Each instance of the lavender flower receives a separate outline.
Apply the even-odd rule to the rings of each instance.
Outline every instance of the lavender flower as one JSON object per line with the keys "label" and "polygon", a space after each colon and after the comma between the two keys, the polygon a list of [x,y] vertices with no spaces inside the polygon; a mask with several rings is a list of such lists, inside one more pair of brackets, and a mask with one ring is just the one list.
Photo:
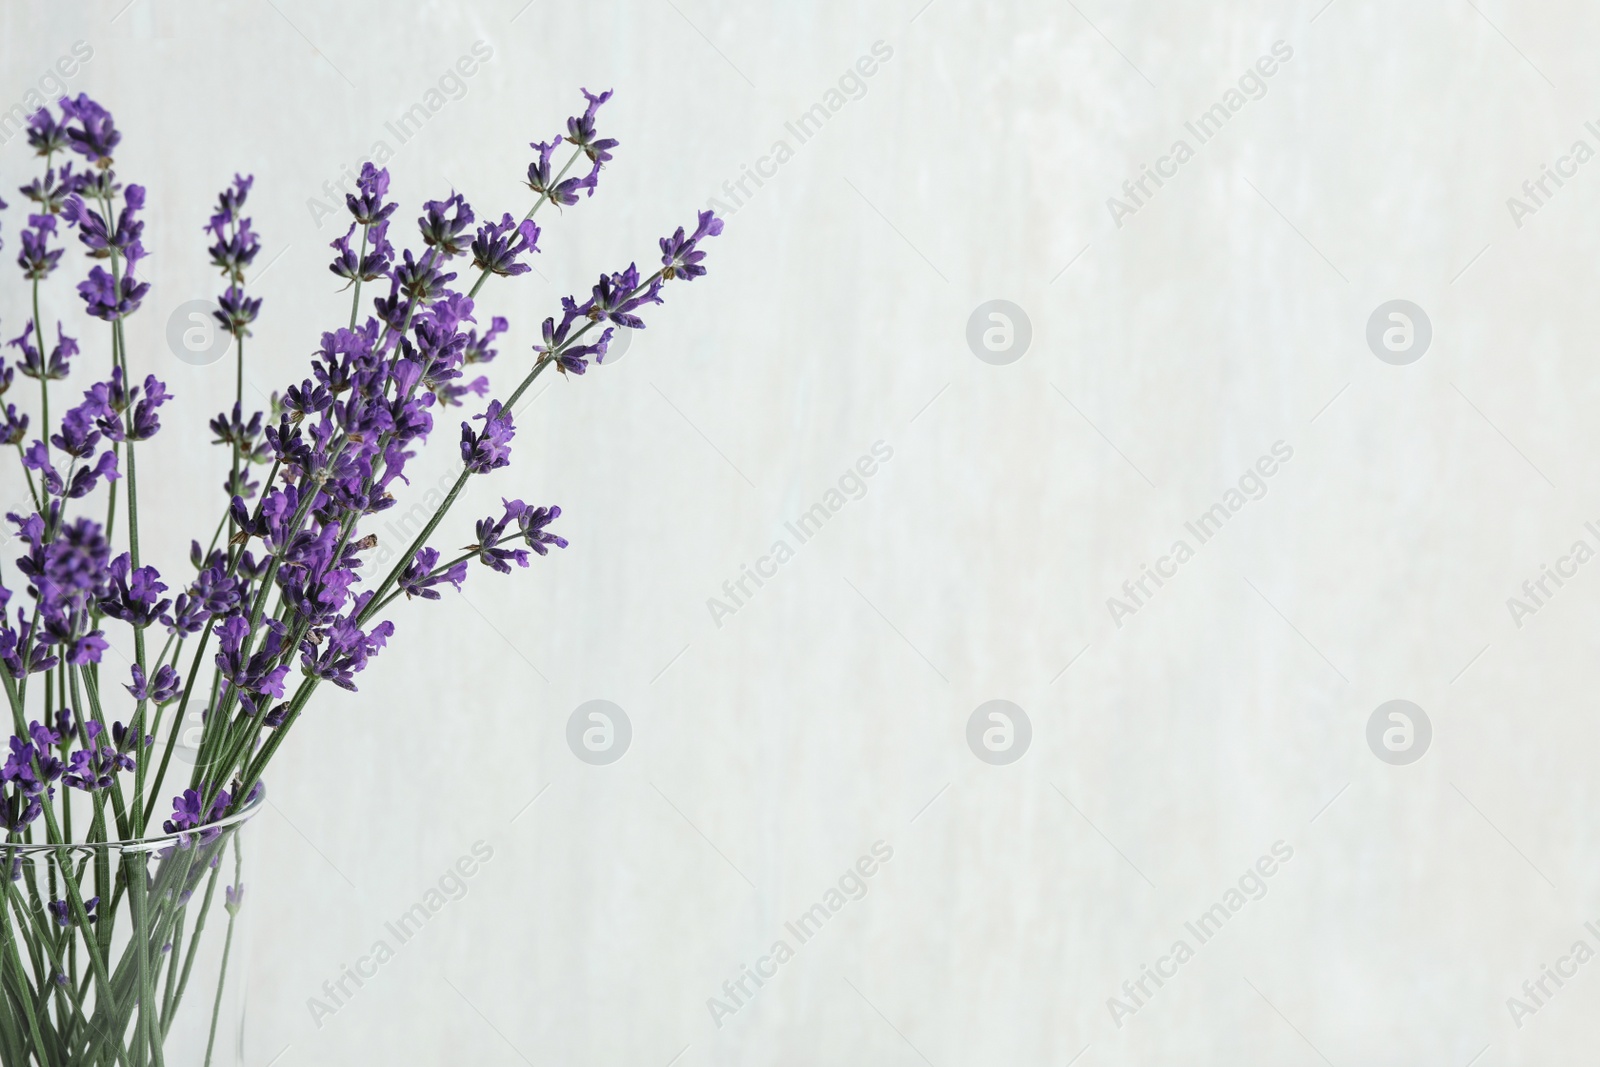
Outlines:
{"label": "lavender flower", "polygon": [[530,146],[538,153],[538,158],[529,165],[526,185],[535,192],[547,197],[559,206],[568,206],[577,203],[579,192],[585,190],[592,196],[596,183],[594,171],[582,178],[574,177],[557,181],[552,160],[554,152],[563,142],[563,136],[559,133],[548,142],[531,142]]}
{"label": "lavender flower", "polygon": [[359,195],[347,194],[346,199],[347,208],[358,223],[364,226],[382,222],[392,214],[398,205],[393,202],[385,204],[382,199],[387,194],[390,181],[387,169],[376,168],[371,162],[366,162],[357,180]]}
{"label": "lavender flower", "polygon": [[100,608],[105,615],[123,621],[136,628],[144,628],[157,620],[171,604],[171,599],[159,597],[168,587],[162,582],[156,569],[148,566],[132,568],[130,554],[125,552],[112,561],[109,572],[112,590],[100,600]]}
{"label": "lavender flower", "polygon": [[338,254],[328,268],[333,274],[352,282],[357,281],[370,282],[386,276],[392,264],[394,250],[386,236],[389,222],[383,221],[366,229],[367,251],[361,255],[349,245],[359,223],[352,222],[348,231],[329,244]]}
{"label": "lavender flower", "polygon": [[98,430],[114,441],[142,441],[152,437],[161,429],[157,410],[172,398],[164,384],[152,375],[146,375],[141,395],[140,387],[124,388],[121,367],[116,367],[107,381],[98,383],[86,391],[84,404],[68,412],[69,420],[79,411],[93,416]]}
{"label": "lavender flower", "polygon": [[9,446],[19,445],[25,438],[30,420],[26,414],[19,413],[14,404],[6,403],[0,413],[0,443]]}
{"label": "lavender flower", "polygon": [[112,152],[121,139],[121,133],[115,130],[111,114],[85,94],[81,93],[76,98],[64,97],[59,104],[64,115],[76,121],[77,125],[68,125],[64,131],[73,151],[80,153],[103,168],[110,165]]}
{"label": "lavender flower", "polygon": [[509,561],[525,568],[528,564],[527,550],[519,548],[505,548],[506,544],[520,540],[540,556],[547,555],[549,544],[564,549],[568,544],[567,540],[547,531],[545,527],[562,513],[559,507],[532,507],[519,500],[503,501],[504,512],[500,518],[486,517],[476,524],[477,543],[472,547],[480,562],[501,573],[510,573]]}
{"label": "lavender flower", "polygon": [[51,214],[37,215],[29,215],[29,226],[21,232],[22,250],[16,260],[23,271],[24,277],[30,280],[41,280],[47,277],[55,268],[63,254],[64,249],[50,249],[48,245],[49,239],[56,231],[56,218]]}
{"label": "lavender flower", "polygon": [[491,402],[485,413],[474,417],[474,421],[484,421],[484,427],[480,433],[475,433],[467,422],[462,422],[461,453],[464,465],[470,473],[480,474],[509,465],[509,443],[515,434],[512,413],[497,400]]}
{"label": "lavender flower", "polygon": [[[161,616],[170,634],[183,635],[197,634],[212,617],[231,613],[242,603],[248,591],[245,582],[231,572],[226,558],[219,553],[202,566],[197,566],[198,572],[190,587],[176,597],[170,613]],[[238,570],[245,575],[254,570],[254,562],[249,552],[243,552]]]}
{"label": "lavender flower", "polygon": [[[24,450],[23,464],[26,469],[39,473],[43,480],[43,487],[49,496],[64,499],[79,499],[92,491],[101,480],[115,480],[119,475],[116,457],[112,450],[104,451],[93,466],[80,466],[70,470],[68,476],[63,476],[54,466],[43,441],[36,440]],[[81,448],[91,435],[96,443],[99,439],[99,433],[85,429],[82,419],[70,422],[63,420],[63,434],[51,436],[52,443],[66,440]],[[93,452],[90,445],[85,456],[76,458],[85,458]]]}
{"label": "lavender flower", "polygon": [[67,198],[62,209],[62,217],[78,228],[80,240],[90,251],[90,255],[97,258],[105,258],[114,250],[126,256],[142,235],[144,224],[135,214],[144,207],[146,189],[136,184],[130,184],[124,192],[124,207],[118,215],[114,231],[100,213],[88,206],[82,196],[75,194]]}
{"label": "lavender flower", "polygon": [[[48,910],[59,926],[66,927],[76,925],[76,921],[70,914],[70,900],[50,900],[47,905]],[[94,912],[100,900],[98,895],[83,901],[84,911],[89,923],[95,923],[98,917]]]}
{"label": "lavender flower", "polygon": [[58,168],[47,168],[45,172],[26,185],[19,187],[22,193],[37,204],[42,213],[53,215],[61,213],[68,197],[88,191],[91,183],[90,176],[84,173],[74,172],[71,161],[66,161]]}
{"label": "lavender flower", "polygon": [[597,322],[602,320],[633,329],[643,329],[645,325],[642,319],[632,312],[649,303],[659,304],[663,302],[659,295],[663,282],[659,276],[641,285],[637,265],[632,264],[624,271],[602,276],[593,288],[590,300],[579,306],[569,297],[563,299],[564,325],[581,317]]}
{"label": "lavender flower", "polygon": [[[0,796],[0,825],[10,834],[20,834],[35,820],[42,814],[42,802],[34,795],[13,787],[12,791]],[[20,868],[22,857],[18,855],[17,861]]]}
{"label": "lavender flower", "polygon": [[69,140],[65,127],[56,121],[47,108],[40,108],[28,119],[27,141],[35,150],[36,154],[47,158],[67,147]]}
{"label": "lavender flower", "polygon": [[465,338],[462,351],[462,359],[465,364],[484,363],[491,362],[497,354],[496,350],[490,347],[495,338],[506,331],[508,327],[508,320],[501,316],[494,316],[491,320],[490,328],[480,336],[476,329],[468,332]]}
{"label": "lavender flower", "polygon": [[236,173],[230,186],[219,193],[217,210],[211,215],[205,229],[220,241],[224,238],[229,227],[242,219],[241,210],[247,198],[254,181],[254,176],[242,176]]}
{"label": "lavender flower", "polygon": [[400,576],[398,583],[401,590],[408,598],[419,597],[429,600],[440,600],[440,594],[434,587],[448,582],[459,590],[467,575],[468,563],[464,560],[458,561],[446,568],[437,569],[439,553],[433,548],[421,548],[417,553],[413,561]]}
{"label": "lavender flower", "polygon": [[308,675],[331,682],[349,691],[355,691],[354,675],[365,668],[370,658],[383,648],[394,631],[393,622],[382,622],[370,632],[363,632],[349,616],[337,619],[322,632],[321,647],[311,645],[303,646],[302,667]]}
{"label": "lavender flower", "polygon": [[147,679],[142,668],[136,663],[131,666],[132,684],[123,686],[137,701],[163,705],[176,701],[181,694],[182,680],[171,665],[163,664],[158,668],[153,679]]}
{"label": "lavender flower", "polygon": [[241,405],[236,401],[230,413],[220,413],[208,425],[215,435],[213,444],[234,446],[239,449],[242,457],[252,460],[263,460],[268,458],[265,451],[258,451],[263,425],[263,412],[253,412],[248,421],[243,420]]}
{"label": "lavender flower", "polygon": [[214,267],[237,280],[245,269],[253,262],[260,250],[259,237],[252,231],[250,219],[242,216],[241,211],[254,180],[253,176],[246,177],[235,174],[232,185],[219,193],[217,210],[213,213],[204,229],[215,238],[215,242],[209,249]]}
{"label": "lavender flower", "polygon": [[521,500],[507,501],[503,499],[504,513],[497,519],[491,515],[476,522],[476,543],[472,548],[481,563],[500,573],[511,573],[510,561],[524,568],[528,566],[528,554],[526,549],[501,547],[503,542],[513,539],[518,535],[514,532],[508,537],[506,533],[507,527],[518,522],[526,507]]}
{"label": "lavender flower", "polygon": [[[119,743],[107,744],[102,740],[104,732],[99,722],[91,721],[85,724],[85,731],[89,739],[88,745],[70,754],[63,780],[70,787],[85,791],[109,789],[114,785],[117,773],[135,768],[135,761]],[[115,725],[124,738],[128,737],[120,722]]]}
{"label": "lavender flower", "polygon": [[568,547],[568,540],[550,532],[544,528],[561,515],[561,509],[558,505],[549,507],[524,507],[516,518],[520,534],[529,546],[538,554],[542,556],[549,554],[547,546],[552,545],[563,549]]}
{"label": "lavender flower", "polygon": [[135,265],[145,254],[142,245],[136,242],[128,248],[124,268],[125,272],[119,283],[111,273],[98,266],[92,268],[88,279],[77,287],[91,316],[107,321],[115,321],[125,318],[137,310],[150,287],[148,283],[135,281],[132,275]]}
{"label": "lavender flower", "polygon": [[613,334],[613,329],[609,327],[590,345],[577,345],[575,337],[569,344],[569,336],[574,319],[570,317],[564,317],[559,326],[553,318],[547,318],[542,325],[543,344],[534,344],[533,349],[540,354],[541,361],[553,359],[557,362],[557,369],[564,374],[582,375],[587,368],[587,358],[593,356],[597,364],[602,362]]}
{"label": "lavender flower", "polygon": [[264,638],[253,653],[247,654],[244,648],[246,638],[251,632],[249,621],[243,615],[231,615],[217,629],[220,647],[216,657],[216,663],[220,676],[237,691],[240,704],[253,715],[263,704],[262,697],[281,698],[284,694],[284,683],[289,671],[288,664],[278,664],[278,655],[284,646],[288,629],[275,620],[263,620]]}
{"label": "lavender flower", "polygon": [[[219,821],[226,813],[232,799],[227,790],[219,790],[208,809],[201,790],[187,789],[175,799],[172,818],[164,822],[163,827],[167,834],[181,834]],[[201,839],[205,840],[215,835],[201,834]]]}
{"label": "lavender flower", "polygon": [[596,131],[595,118],[599,107],[612,97],[613,92],[608,90],[597,96],[589,93],[587,89],[582,89],[583,94],[589,105],[583,115],[569,118],[567,125],[567,140],[581,149],[594,164],[589,179],[592,196],[593,181],[603,164],[612,160],[611,150],[620,143],[614,138],[599,138]]}
{"label": "lavender flower", "polygon": [[706,254],[698,250],[697,245],[704,238],[722,234],[724,222],[716,217],[712,211],[699,212],[697,228],[687,238],[683,227],[679,227],[672,237],[660,239],[662,254],[662,277],[669,280],[679,276],[687,281],[707,273],[701,264]]}
{"label": "lavender flower", "polygon": [[447,259],[462,253],[467,248],[467,240],[463,235],[473,222],[475,217],[471,208],[459,193],[454,193],[444,201],[429,201],[424,204],[425,214],[417,220],[425,243]]}
{"label": "lavender flower", "polygon": [[515,224],[510,213],[503,215],[500,223],[486,223],[480,227],[471,245],[476,268],[503,276],[516,276],[527,272],[531,269],[529,265],[517,262],[517,256],[527,251],[537,251],[536,244],[540,229],[529,218]]}
{"label": "lavender flower", "polygon": [[0,783],[10,783],[19,791],[30,796],[36,796],[45,791],[49,785],[62,775],[63,765],[61,761],[38,749],[35,744],[14,736],[9,741],[10,753],[4,765],[0,767]]}
{"label": "lavender flower", "polygon": [[57,324],[58,341],[46,359],[34,345],[35,323],[29,320],[22,334],[6,343],[10,346],[17,348],[22,352],[22,360],[16,369],[26,377],[49,380],[62,380],[68,376],[71,358],[79,352],[77,340],[65,335],[61,322]]}
{"label": "lavender flower", "polygon": [[425,253],[420,262],[415,260],[410,250],[403,252],[403,263],[395,267],[393,272],[394,288],[419,304],[428,304],[444,295],[448,283],[458,276],[454,273],[444,273],[440,266],[442,259],[432,252]]}
{"label": "lavender flower", "polygon": [[255,321],[262,302],[261,298],[249,299],[241,287],[231,284],[218,299],[219,310],[213,312],[213,316],[227,332],[237,337],[250,335],[249,325]]}

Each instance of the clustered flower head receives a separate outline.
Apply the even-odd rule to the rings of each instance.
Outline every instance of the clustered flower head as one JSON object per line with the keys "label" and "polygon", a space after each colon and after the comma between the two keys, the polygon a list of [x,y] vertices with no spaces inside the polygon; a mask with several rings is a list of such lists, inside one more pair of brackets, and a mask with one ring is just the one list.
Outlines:
{"label": "clustered flower head", "polygon": [[587,102],[587,108],[582,115],[569,118],[567,124],[567,140],[581,149],[593,164],[591,178],[597,174],[601,166],[612,159],[611,150],[619,144],[615,138],[600,138],[596,130],[595,119],[599,108],[612,97],[613,93],[610,89],[596,96],[583,88],[583,94]]}
{"label": "clustered flower head", "polygon": [[[88,278],[77,287],[89,314],[106,321],[119,321],[136,311],[150,287],[149,283],[135,280],[133,276],[136,266],[147,254],[140,240],[144,224],[137,216],[145,201],[145,190],[141,185],[129,184],[123,192],[123,206],[113,227],[108,220],[111,195],[108,191],[102,199],[106,214],[89,206],[81,191],[66,197],[61,212],[62,218],[78,229],[79,238],[92,258],[111,260],[112,271],[98,265],[91,268]],[[98,157],[108,163],[110,156]]]}
{"label": "clustered flower head", "polygon": [[699,213],[697,228],[686,237],[684,227],[679,227],[672,237],[661,239],[659,243],[662,253],[662,275],[663,279],[682,278],[687,281],[705,274],[705,268],[701,264],[706,254],[698,249],[699,242],[708,237],[720,235],[723,229],[723,222],[715,217],[714,213],[708,210]]}
{"label": "clustered flower head", "polygon": [[365,228],[362,236],[365,246],[364,250],[352,249],[350,243],[360,223],[352,222],[347,232],[333,241],[330,245],[338,254],[330,264],[329,271],[349,282],[370,282],[385,277],[393,261],[393,247],[387,239],[388,221]]}
{"label": "clustered flower head", "polygon": [[[521,500],[503,501],[503,514],[498,518],[490,515],[476,523],[476,543],[469,549],[482,564],[502,573],[510,573],[510,561],[521,567],[528,567],[528,549],[541,556],[548,554],[548,546],[567,548],[567,540],[548,531],[545,527],[562,513],[560,507],[535,507],[524,504]],[[506,548],[520,541],[526,548]]]}
{"label": "clustered flower head", "polygon": [[35,150],[36,154],[49,160],[54,154],[67,148],[69,141],[65,125],[57,121],[47,108],[40,108],[30,116],[27,129],[28,144]]}
{"label": "clustered flower head", "polygon": [[358,193],[346,195],[347,208],[360,225],[371,225],[386,220],[397,208],[397,203],[384,201],[390,182],[388,171],[374,166],[371,162],[366,162],[357,180]]}
{"label": "clustered flower head", "polygon": [[183,833],[217,821],[225,814],[232,798],[226,790],[218,791],[208,809],[201,789],[187,789],[174,800],[172,817],[164,823],[163,829],[169,834]]}
{"label": "clustered flower head", "polygon": [[526,251],[535,251],[539,228],[530,218],[515,223],[510,214],[505,214],[499,223],[486,223],[479,228],[471,244],[474,268],[502,276],[516,276],[532,270],[528,264],[518,262],[517,257]]}
{"label": "clustered flower head", "polygon": [[[558,133],[548,142],[531,142],[530,146],[536,151],[537,157],[528,167],[527,184],[534,191],[562,206],[576,204],[580,191],[593,197],[601,168],[613,158],[612,151],[619,143],[616,138],[601,138],[596,131],[596,116],[599,109],[613,95],[610,89],[596,96],[583,89],[587,105],[583,115],[568,117],[565,135]],[[591,164],[589,172],[581,177],[563,177],[579,154],[585,156]],[[554,159],[557,150],[564,142],[575,146],[575,155],[557,171]]]}
{"label": "clustered flower head", "polygon": [[217,210],[211,215],[205,229],[216,241],[209,249],[214,266],[236,280],[254,260],[261,249],[259,238],[252,228],[252,220],[241,213],[254,180],[253,176],[242,176],[235,174],[232,185],[219,193]]}
{"label": "clustered flower head", "polygon": [[454,193],[444,201],[429,201],[424,204],[425,214],[417,220],[425,244],[435,249],[447,259],[460,254],[466,249],[468,242],[464,234],[476,218],[471,208],[459,193]]}
{"label": "clustered flower head", "polygon": [[29,218],[29,225],[21,233],[22,248],[17,260],[27,280],[43,280],[54,270],[64,253],[64,248],[49,248],[49,243],[57,228],[56,216],[52,214],[31,214]]}
{"label": "clustered flower head", "polygon": [[225,331],[237,338],[250,335],[249,325],[257,318],[262,300],[245,295],[244,272],[254,261],[260,250],[259,236],[254,232],[251,219],[241,214],[255,177],[235,174],[232,184],[219,194],[217,207],[204,228],[215,240],[209,249],[213,264],[229,282],[218,298],[218,308],[212,315]]}
{"label": "clustered flower head", "polygon": [[112,163],[112,152],[121,139],[121,134],[115,128],[109,111],[81,92],[76,98],[65,97],[59,102],[63,115],[75,122],[65,124],[65,135],[71,149],[103,169],[109,168]]}
{"label": "clustered flower head", "polygon": [[22,358],[16,369],[26,377],[51,381],[66,379],[70,370],[70,361],[79,351],[77,340],[64,334],[64,326],[58,321],[56,326],[57,340],[46,357],[35,343],[37,337],[34,320],[29,319],[22,333],[6,342],[8,346],[18,349]]}
{"label": "clustered flower head", "polygon": [[[53,216],[61,213],[68,197],[96,188],[96,184],[88,173],[74,171],[72,162],[68,159],[58,167],[48,167],[43,173],[18,189],[28,198],[33,201],[40,213]],[[48,116],[48,112],[41,110],[35,117],[42,115]]]}

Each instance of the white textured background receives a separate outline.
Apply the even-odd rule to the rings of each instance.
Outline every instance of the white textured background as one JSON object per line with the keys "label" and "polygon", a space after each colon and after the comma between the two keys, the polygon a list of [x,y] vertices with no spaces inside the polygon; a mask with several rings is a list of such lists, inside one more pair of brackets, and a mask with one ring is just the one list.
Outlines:
{"label": "white textured background", "polygon": [[[585,86],[618,90],[600,125],[623,143],[595,198],[546,223],[538,274],[488,285],[480,307],[513,318],[495,381],[510,382],[559,297],[638,257],[759,157],[878,40],[893,57],[732,219],[698,282],[675,287],[620,364],[550,386],[522,418],[511,469],[477,483],[444,548],[503,495],[562,505],[571,548],[505,579],[478,569],[462,596],[409,607],[357,696],[324,692],[273,771],[255,870],[249,1063],[890,1064],[1543,1064],[1580,1062],[1597,1036],[1600,964],[1590,963],[1518,1028],[1505,1002],[1600,919],[1594,772],[1600,565],[1588,565],[1519,629],[1505,601],[1600,519],[1594,303],[1600,162],[1592,162],[1517,228],[1505,201],[1600,119],[1600,12],[1574,1],[989,3],[972,0],[734,4],[705,0],[432,4],[120,1],[0,7],[0,108],[9,107],[78,39],[95,53],[70,85],[108,103],[125,135],[119,172],[150,187],[150,297],[132,325],[134,368],[158,370],[180,397],[148,462],[155,561],[179,573],[187,540],[213,529],[227,460],[202,427],[231,395],[230,361],[198,369],[172,358],[164,334],[171,309],[216,291],[199,227],[234,169],[253,173],[263,319],[246,354],[260,394],[300,377],[317,335],[347,314],[307,202],[480,40],[494,56],[391,162],[406,240],[420,200],[460,188],[481,215],[525,208],[526,142],[555,133]],[[1144,609],[1117,628],[1105,602],[1280,439],[1294,457]],[[1138,215],[1115,227],[1105,202],[1280,39],[1294,56]],[[715,626],[705,605],[879,439],[894,457],[739,613]],[[894,857],[741,1011],[717,1027],[706,1004],[879,839]],[[1106,1004],[1280,839],[1294,856],[1226,927],[1120,1028]],[[315,1024],[308,1003],[481,838],[494,859],[332,1017]],[[623,706],[635,733],[621,762],[593,768],[566,747],[567,716],[594,697]],[[1419,363],[1390,367],[1367,350],[1367,316],[1395,297],[1424,307],[1435,337]],[[1420,703],[1435,731],[1423,760],[1394,768],[1366,747],[1367,717],[1393,697]],[[966,747],[967,716],[994,697],[1025,708],[1034,740],[1019,763],[989,767]],[[969,314],[994,297],[1025,308],[1033,344],[1008,367],[978,361],[964,339]],[[452,470],[456,420],[444,418],[417,487]],[[6,199],[33,167],[17,137],[0,148]],[[46,312],[77,321],[74,251]],[[0,334],[19,332],[25,313],[8,272]]]}

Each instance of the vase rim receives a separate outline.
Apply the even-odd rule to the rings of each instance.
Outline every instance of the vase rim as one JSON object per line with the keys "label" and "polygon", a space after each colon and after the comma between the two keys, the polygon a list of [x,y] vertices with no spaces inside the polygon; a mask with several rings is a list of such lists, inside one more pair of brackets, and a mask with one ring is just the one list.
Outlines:
{"label": "vase rim", "polygon": [[69,842],[60,844],[15,842],[0,841],[0,853],[17,856],[42,854],[55,855],[63,849],[75,852],[95,853],[105,851],[136,853],[158,851],[171,847],[180,847],[204,835],[215,836],[214,831],[223,831],[242,824],[255,816],[266,802],[268,793],[264,782],[259,782],[254,791],[256,796],[243,807],[220,820],[190,830],[132,839],[97,842]]}

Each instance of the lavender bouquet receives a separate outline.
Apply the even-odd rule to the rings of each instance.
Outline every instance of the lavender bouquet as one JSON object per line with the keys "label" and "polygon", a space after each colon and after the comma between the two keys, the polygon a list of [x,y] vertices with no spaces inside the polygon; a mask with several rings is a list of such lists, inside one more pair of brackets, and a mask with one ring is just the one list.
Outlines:
{"label": "lavender bouquet", "polygon": [[[140,276],[145,189],[122,181],[112,159],[121,137],[109,112],[84,94],[32,115],[28,135],[43,171],[21,190],[30,211],[17,260],[30,287],[32,316],[0,361],[0,443],[16,448],[28,506],[6,516],[21,554],[0,563],[0,668],[14,729],[1,773],[0,1061],[8,1065],[162,1065],[185,1033],[187,1062],[237,1056],[239,1019],[230,1016],[217,1043],[243,890],[240,830],[263,801],[264,773],[324,682],[348,690],[393,634],[397,599],[439,600],[441,585],[462,586],[474,562],[503,574],[568,543],[549,528],[561,510],[514,501],[476,523],[467,549],[450,555],[429,544],[469,480],[508,466],[517,403],[546,369],[576,377],[603,360],[616,328],[643,329],[639,312],[671,283],[704,275],[700,243],[723,228],[709,211],[660,242],[661,265],[645,278],[636,265],[601,277],[585,300],[564,297],[512,389],[460,424],[460,476],[408,546],[384,545],[361,524],[393,505],[408,463],[433,431],[435,412],[490,396],[491,382],[468,368],[493,361],[505,318],[479,319],[475,301],[491,277],[523,275],[541,237],[536,214],[591,197],[618,141],[598,135],[595,116],[611,94],[584,94],[588,106],[548,142],[535,142],[526,181],[536,199],[522,217],[479,220],[460,194],[422,205],[419,248],[396,249],[388,171],[364,165],[330,269],[350,290],[349,322],[322,335],[307,377],[272,396],[269,411],[245,411],[243,396],[245,345],[263,302],[246,285],[261,244],[244,210],[254,179],[235,175],[207,224],[210,257],[225,281],[214,313],[234,352],[235,403],[209,423],[225,454],[225,505],[205,541],[191,541],[183,577],[156,569],[140,539],[138,446],[157,434],[169,391],[128,347],[123,326],[150,290]],[[59,268],[73,233],[91,263],[76,292],[109,347],[109,361],[89,370],[63,320],[46,330],[40,283]],[[110,624],[131,628],[131,664],[107,656]],[[199,721],[199,735],[179,745],[183,722]],[[192,978],[208,991],[187,995]]]}

